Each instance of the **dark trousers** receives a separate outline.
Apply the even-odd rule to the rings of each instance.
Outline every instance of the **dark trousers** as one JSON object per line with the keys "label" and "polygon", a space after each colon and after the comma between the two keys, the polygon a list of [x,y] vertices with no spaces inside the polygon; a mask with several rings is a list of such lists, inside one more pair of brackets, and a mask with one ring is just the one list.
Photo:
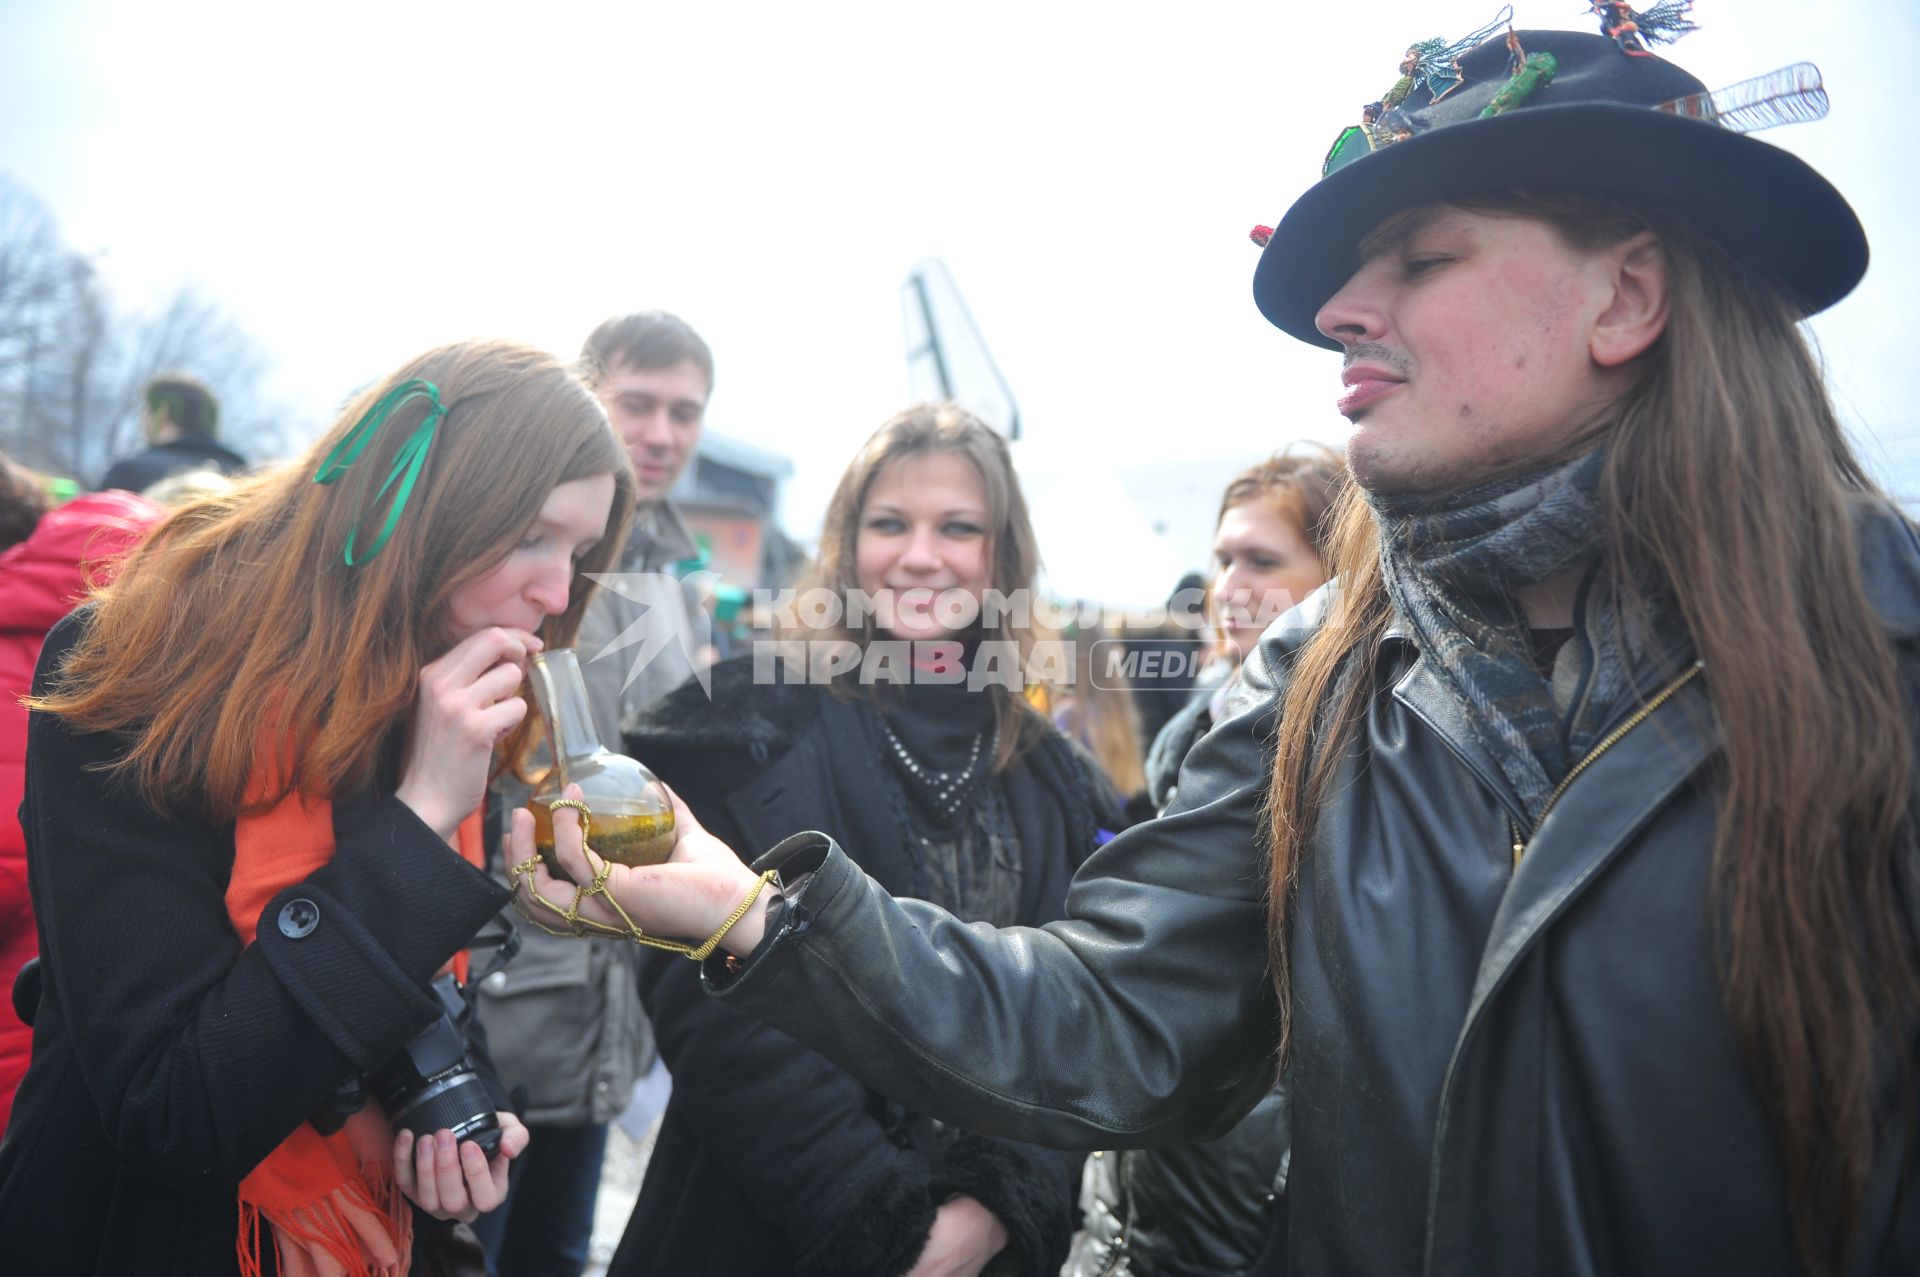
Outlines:
{"label": "dark trousers", "polygon": [[498,1210],[481,1215],[472,1227],[486,1249],[489,1272],[495,1277],[580,1277],[587,1260],[597,1194],[608,1134],[606,1123],[581,1126],[529,1125],[531,1139],[527,1150],[511,1165],[508,1198]]}

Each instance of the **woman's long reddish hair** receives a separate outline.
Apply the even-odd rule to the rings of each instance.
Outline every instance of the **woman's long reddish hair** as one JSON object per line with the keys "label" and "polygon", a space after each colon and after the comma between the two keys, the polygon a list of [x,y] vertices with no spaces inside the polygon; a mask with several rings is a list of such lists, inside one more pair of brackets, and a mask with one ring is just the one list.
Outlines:
{"label": "woman's long reddish hair", "polygon": [[[1891,640],[1864,591],[1854,521],[1861,502],[1884,501],[1849,448],[1791,304],[1685,224],[1571,197],[1514,195],[1471,205],[1483,211],[1542,216],[1576,248],[1599,249],[1651,225],[1663,242],[1670,280],[1669,326],[1644,359],[1639,383],[1586,445],[1605,438],[1603,561],[1629,612],[1644,615],[1651,597],[1673,598],[1700,659],[1722,737],[1712,899],[1724,1005],[1781,1151],[1792,1223],[1804,1264],[1816,1274],[1843,1270],[1882,1139],[1913,1141],[1914,1044],[1920,1025],[1920,943],[1915,936],[1912,708],[1903,693]],[[1338,604],[1294,661],[1283,703],[1270,796],[1272,967],[1282,1006],[1290,1011],[1289,913],[1316,812],[1328,797],[1343,756],[1354,750],[1391,608],[1380,574],[1377,526],[1362,496],[1349,488],[1334,513]]]}
{"label": "woman's long reddish hair", "polygon": [[[123,732],[129,746],[115,765],[157,809],[221,823],[235,818],[262,748],[293,761],[284,788],[324,797],[395,781],[381,773],[412,710],[420,668],[448,647],[446,607],[453,592],[501,562],[525,534],[556,484],[611,473],[617,488],[606,536],[582,558],[580,573],[600,571],[615,561],[636,498],[630,463],[596,399],[564,366],[540,351],[503,342],[469,342],[429,351],[357,397],[305,458],[178,511],[129,559],[112,585],[95,593],[91,623],[67,656],[54,691],[31,705],[82,730]],[[375,557],[348,568],[341,555],[350,532],[370,540],[384,515],[374,496],[428,407],[417,398],[396,411],[345,475],[327,487],[313,482],[318,467],[376,401],[410,378],[433,382],[448,410],[393,537]],[[570,641],[591,588],[578,576],[565,613],[548,618],[542,634],[551,646]],[[503,745],[502,758],[515,757],[527,738],[525,722]]]}

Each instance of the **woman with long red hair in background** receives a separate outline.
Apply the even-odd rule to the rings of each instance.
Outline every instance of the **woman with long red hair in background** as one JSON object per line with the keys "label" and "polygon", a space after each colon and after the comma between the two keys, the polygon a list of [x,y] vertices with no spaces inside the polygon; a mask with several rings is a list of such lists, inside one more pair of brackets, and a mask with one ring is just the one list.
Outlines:
{"label": "woman with long red hair in background", "polygon": [[1323,445],[1302,441],[1236,474],[1224,491],[1216,524],[1212,570],[1206,592],[1207,619],[1214,638],[1214,661],[1201,688],[1153,739],[1146,761],[1147,792],[1156,813],[1168,806],[1185,753],[1218,720],[1223,699],[1243,660],[1268,625],[1327,581],[1331,524],[1327,516],[1344,468],[1338,455]]}

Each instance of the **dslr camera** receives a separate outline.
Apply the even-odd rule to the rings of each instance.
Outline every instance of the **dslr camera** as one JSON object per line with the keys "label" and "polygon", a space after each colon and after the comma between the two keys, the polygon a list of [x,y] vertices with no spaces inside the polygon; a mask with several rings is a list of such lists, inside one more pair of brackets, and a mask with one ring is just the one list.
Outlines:
{"label": "dslr camera", "polygon": [[407,1043],[397,1055],[366,1078],[366,1088],[379,1100],[396,1130],[408,1129],[420,1138],[444,1129],[452,1131],[459,1140],[476,1142],[490,1159],[497,1153],[502,1134],[493,1101],[467,1057],[463,1028],[471,1010],[455,977],[449,973],[436,978],[431,988],[442,1007],[441,1015]]}
{"label": "dslr camera", "polygon": [[[370,1094],[382,1105],[396,1131],[405,1129],[422,1138],[449,1129],[458,1140],[475,1142],[490,1159],[497,1153],[502,1135],[493,1100],[467,1057],[465,1029],[472,1016],[472,999],[450,972],[435,978],[431,986],[442,1013],[387,1062],[364,1077],[350,1077],[309,1120],[323,1135],[337,1131]],[[501,945],[496,967],[512,956],[520,937],[510,931]]]}

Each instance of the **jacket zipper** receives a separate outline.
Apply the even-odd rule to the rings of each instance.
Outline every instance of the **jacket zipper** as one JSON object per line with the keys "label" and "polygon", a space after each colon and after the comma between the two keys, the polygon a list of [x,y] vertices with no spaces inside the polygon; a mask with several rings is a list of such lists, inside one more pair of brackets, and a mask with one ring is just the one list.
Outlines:
{"label": "jacket zipper", "polygon": [[1126,1150],[1116,1150],[1111,1154],[1117,1159],[1115,1173],[1121,1189],[1121,1200],[1119,1204],[1124,1213],[1119,1231],[1095,1277],[1126,1277],[1130,1248],[1130,1238],[1134,1225],[1134,1206],[1131,1183],[1131,1167]]}
{"label": "jacket zipper", "polygon": [[[1622,724],[1610,732],[1571,769],[1551,794],[1532,830],[1536,832],[1546,816],[1576,778],[1610,748],[1681,690],[1684,686],[1701,673],[1704,664],[1697,660]],[[1523,835],[1517,822],[1510,815],[1508,821],[1511,838],[1512,862],[1516,867],[1526,850],[1530,835]]]}

